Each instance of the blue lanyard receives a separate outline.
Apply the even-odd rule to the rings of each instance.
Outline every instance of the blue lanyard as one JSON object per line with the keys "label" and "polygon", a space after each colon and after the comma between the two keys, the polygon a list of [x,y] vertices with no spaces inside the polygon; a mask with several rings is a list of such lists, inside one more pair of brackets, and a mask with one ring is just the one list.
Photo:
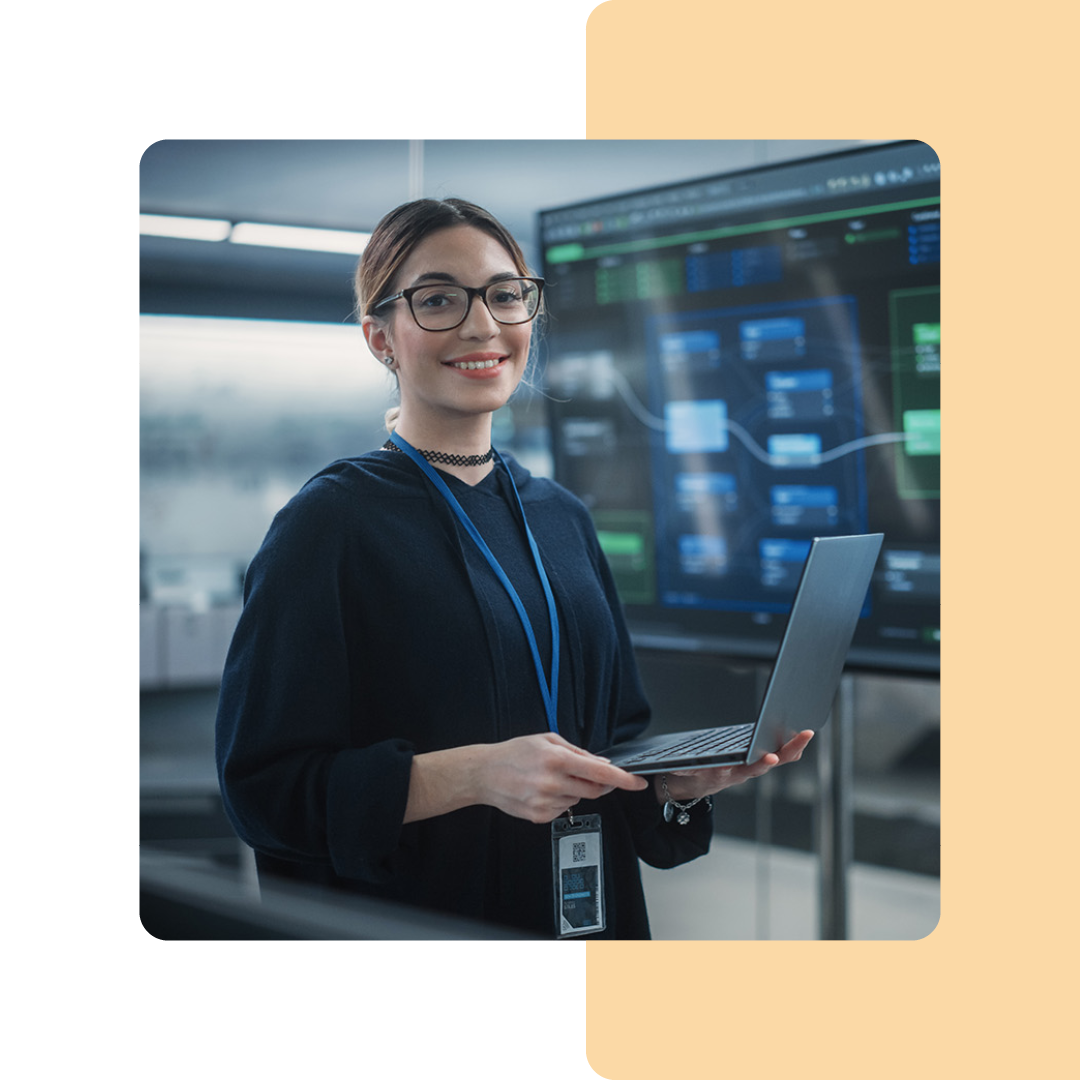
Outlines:
{"label": "blue lanyard", "polygon": [[416,463],[435,486],[473,540],[504,587],[516,610],[527,638],[534,662],[537,677],[547,716],[549,730],[557,734],[557,707],[559,664],[559,625],[554,598],[533,534],[529,528],[518,490],[511,474],[499,454],[495,451],[496,460],[505,469],[519,509],[529,547],[544,591],[550,619],[552,654],[550,682],[546,677],[540,652],[530,620],[522,602],[508,577],[470,518],[437,472],[418,451],[397,433],[393,432],[390,439]]}

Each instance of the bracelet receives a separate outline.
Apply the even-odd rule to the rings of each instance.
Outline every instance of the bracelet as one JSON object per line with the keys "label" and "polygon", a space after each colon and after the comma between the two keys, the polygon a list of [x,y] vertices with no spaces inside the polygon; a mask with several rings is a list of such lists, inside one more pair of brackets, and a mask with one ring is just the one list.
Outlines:
{"label": "bracelet", "polygon": [[[667,784],[667,774],[661,774],[660,781],[666,801],[664,805],[663,814],[665,822],[670,822],[674,818],[679,825],[687,825],[690,820],[689,810],[704,800],[711,811],[712,806],[712,798],[708,795],[700,797],[686,803],[679,803],[671,797]],[[676,808],[679,812],[676,817],[675,813]]]}

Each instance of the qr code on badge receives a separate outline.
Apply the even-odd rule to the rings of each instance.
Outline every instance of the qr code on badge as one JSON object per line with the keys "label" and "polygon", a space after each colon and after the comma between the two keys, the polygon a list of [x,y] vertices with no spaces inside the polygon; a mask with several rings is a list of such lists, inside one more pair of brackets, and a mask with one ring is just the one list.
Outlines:
{"label": "qr code on badge", "polygon": [[572,860],[573,863],[583,862],[587,860],[586,849],[586,843],[582,841],[573,843]]}

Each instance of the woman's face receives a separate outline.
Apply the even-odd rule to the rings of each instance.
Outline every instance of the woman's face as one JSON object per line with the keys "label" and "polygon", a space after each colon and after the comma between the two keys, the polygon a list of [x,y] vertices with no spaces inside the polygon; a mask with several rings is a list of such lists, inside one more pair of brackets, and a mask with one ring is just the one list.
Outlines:
{"label": "woman's face", "polygon": [[[504,405],[523,376],[528,357],[532,323],[507,325],[496,322],[481,299],[475,297],[465,321],[453,329],[433,332],[418,327],[404,299],[395,302],[384,320],[363,319],[364,331],[372,351],[380,357],[392,356],[399,381],[402,420],[411,426],[490,413]],[[474,287],[486,286],[501,277],[521,275],[508,251],[494,238],[476,227],[460,225],[438,231],[425,238],[406,259],[392,288],[393,293],[420,284],[445,282]]]}

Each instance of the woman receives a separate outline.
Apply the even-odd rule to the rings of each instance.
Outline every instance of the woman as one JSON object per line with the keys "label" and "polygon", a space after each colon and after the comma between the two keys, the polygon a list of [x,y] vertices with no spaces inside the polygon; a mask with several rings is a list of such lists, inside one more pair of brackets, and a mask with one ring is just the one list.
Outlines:
{"label": "woman", "polygon": [[[225,807],[239,835],[255,849],[259,870],[500,923],[549,938],[567,929],[556,921],[552,822],[599,818],[606,913],[600,937],[648,937],[638,858],[658,867],[676,866],[707,851],[712,830],[710,794],[801,756],[809,731],[754,765],[645,779],[618,770],[594,752],[643,731],[649,716],[615,590],[587,512],[577,498],[491,450],[492,414],[507,402],[525,372],[544,283],[531,276],[516,241],[485,210],[460,200],[421,200],[393,210],[377,227],[356,270],[357,312],[369,350],[397,376],[401,406],[387,415],[392,440],[378,451],[334,463],[307,483],[276,518],[246,577],[245,604],[223,676],[217,728],[218,767]],[[664,820],[669,799],[686,812]]]}

